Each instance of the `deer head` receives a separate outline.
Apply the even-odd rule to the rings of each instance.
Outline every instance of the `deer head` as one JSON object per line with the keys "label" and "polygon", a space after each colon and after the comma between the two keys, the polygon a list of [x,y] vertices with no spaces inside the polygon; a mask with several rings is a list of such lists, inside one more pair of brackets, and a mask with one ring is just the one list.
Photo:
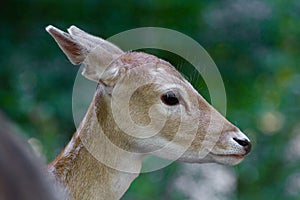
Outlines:
{"label": "deer head", "polygon": [[49,25],[46,29],[56,41],[71,62],[76,65],[80,64],[84,65],[83,76],[99,83],[92,105],[92,108],[96,114],[95,119],[108,139],[115,145],[124,150],[145,155],[150,154],[169,159],[178,159],[179,161],[195,163],[214,162],[223,164],[234,165],[242,161],[245,155],[250,152],[251,144],[248,138],[235,126],[228,121],[201,96],[192,86],[171,64],[152,55],[140,52],[124,52],[112,43],[91,35],[72,25],[67,33]]}

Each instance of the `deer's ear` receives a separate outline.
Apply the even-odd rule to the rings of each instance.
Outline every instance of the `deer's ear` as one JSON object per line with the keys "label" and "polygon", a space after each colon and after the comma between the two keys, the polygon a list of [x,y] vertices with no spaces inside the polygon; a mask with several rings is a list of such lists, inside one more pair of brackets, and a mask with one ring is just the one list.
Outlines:
{"label": "deer's ear", "polygon": [[71,62],[73,64],[84,64],[84,69],[82,75],[91,80],[98,82],[101,78],[102,74],[111,63],[117,58],[124,53],[123,51],[113,44],[107,41],[97,37],[91,35],[85,32],[74,26],[72,26],[68,29],[68,33],[60,30],[50,25],[46,29],[47,31],[55,40]]}
{"label": "deer's ear", "polygon": [[50,25],[46,27],[46,31],[52,36],[62,50],[66,55],[71,62],[71,63],[75,65],[79,64],[83,62],[88,52],[88,50],[82,45],[77,41],[70,36],[69,34],[62,31],[53,26]]}
{"label": "deer's ear", "polygon": [[103,39],[92,35],[87,33],[84,31],[73,25],[68,29],[69,34],[77,41],[88,48],[88,49],[92,49],[99,46],[100,48],[100,46],[107,51],[112,54],[122,54],[124,53],[120,48],[113,44]]}

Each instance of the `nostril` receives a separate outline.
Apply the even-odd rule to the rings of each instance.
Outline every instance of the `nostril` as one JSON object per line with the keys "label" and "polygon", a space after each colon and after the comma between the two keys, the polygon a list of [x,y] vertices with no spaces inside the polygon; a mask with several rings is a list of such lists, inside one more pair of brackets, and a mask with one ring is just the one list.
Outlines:
{"label": "nostril", "polygon": [[251,144],[249,140],[245,139],[241,140],[242,139],[233,138],[239,145],[243,146],[246,152],[247,155],[251,150],[252,145]]}
{"label": "nostril", "polygon": [[235,138],[233,138],[237,143],[244,147],[249,145],[250,142],[247,140],[246,139],[242,140]]}

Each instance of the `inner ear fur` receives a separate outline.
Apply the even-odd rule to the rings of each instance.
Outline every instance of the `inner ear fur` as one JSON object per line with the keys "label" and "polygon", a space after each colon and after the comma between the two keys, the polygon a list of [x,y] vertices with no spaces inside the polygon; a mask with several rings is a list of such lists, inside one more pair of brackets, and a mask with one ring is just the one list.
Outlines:
{"label": "inner ear fur", "polygon": [[72,64],[76,65],[82,63],[86,56],[88,52],[87,48],[86,48],[77,41],[71,37],[68,33],[62,31],[53,26],[50,25],[46,27],[46,31],[51,35],[68,58],[71,62]]}

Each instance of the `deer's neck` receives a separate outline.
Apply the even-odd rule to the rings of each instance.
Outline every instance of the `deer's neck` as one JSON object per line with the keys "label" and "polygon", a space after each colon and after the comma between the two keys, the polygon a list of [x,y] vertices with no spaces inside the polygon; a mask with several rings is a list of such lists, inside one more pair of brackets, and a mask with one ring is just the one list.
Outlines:
{"label": "deer's neck", "polygon": [[66,188],[74,200],[81,199],[118,199],[123,195],[130,185],[133,180],[137,177],[141,166],[141,157],[119,151],[113,148],[116,146],[111,144],[107,136],[103,134],[102,128],[100,128],[97,119],[97,115],[94,108],[94,103],[92,103],[85,118],[70,142],[57,158],[49,165],[49,169]]}

